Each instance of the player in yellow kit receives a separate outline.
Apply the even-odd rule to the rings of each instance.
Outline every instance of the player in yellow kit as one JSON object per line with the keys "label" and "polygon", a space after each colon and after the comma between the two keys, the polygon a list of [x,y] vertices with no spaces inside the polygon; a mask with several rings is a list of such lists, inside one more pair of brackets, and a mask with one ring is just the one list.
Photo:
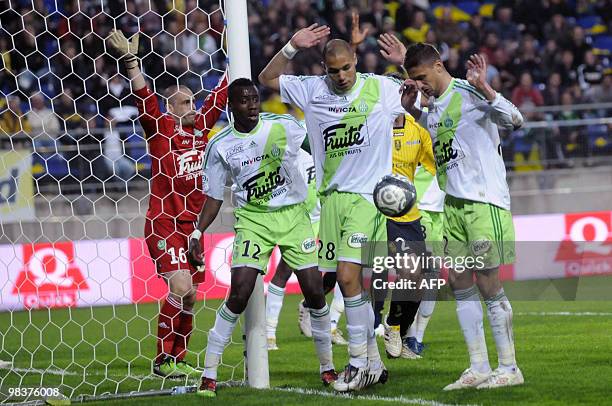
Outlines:
{"label": "player in yellow kit", "polygon": [[[428,132],[417,123],[411,115],[407,114],[397,118],[394,124],[393,135],[393,173],[405,176],[414,182],[414,177],[418,164],[433,175],[436,173],[431,138]],[[413,322],[420,304],[420,292],[416,291],[410,292],[397,290],[392,292],[389,314],[384,324],[385,332],[385,349],[390,357],[415,358],[419,357],[408,347],[407,336],[408,329]],[[425,236],[420,221],[421,215],[416,204],[405,216],[387,219],[387,240],[396,243],[392,245],[396,252],[413,254],[424,258],[425,250]],[[404,278],[408,277],[418,283],[421,279],[421,270],[419,266],[415,269],[407,269],[402,271]],[[375,325],[380,324],[383,301],[377,300],[375,304]],[[399,74],[390,74],[398,79],[403,80]]]}

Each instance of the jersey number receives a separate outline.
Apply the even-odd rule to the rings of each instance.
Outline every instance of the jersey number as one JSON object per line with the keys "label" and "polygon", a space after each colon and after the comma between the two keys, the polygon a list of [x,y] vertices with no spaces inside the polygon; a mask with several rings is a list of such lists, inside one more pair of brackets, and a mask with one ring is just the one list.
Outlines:
{"label": "jersey number", "polygon": [[[332,261],[335,257],[335,244],[332,242],[328,242],[326,246],[325,257],[326,259]],[[319,246],[318,253],[318,257],[319,259],[323,259],[322,254],[323,247],[323,243],[319,240],[318,242]]]}
{"label": "jersey number", "polygon": [[253,243],[254,250],[255,251],[250,254],[249,253],[251,250],[251,241],[246,239],[243,243],[244,247],[244,251],[243,252],[242,257],[250,257],[256,260],[260,260],[259,255],[261,251],[260,247],[257,243]]}
{"label": "jersey number", "polygon": [[184,247],[180,247],[178,251],[178,257],[176,254],[175,249],[176,248],[172,247],[167,250],[168,254],[171,256],[171,264],[187,263],[187,260],[186,251]]}

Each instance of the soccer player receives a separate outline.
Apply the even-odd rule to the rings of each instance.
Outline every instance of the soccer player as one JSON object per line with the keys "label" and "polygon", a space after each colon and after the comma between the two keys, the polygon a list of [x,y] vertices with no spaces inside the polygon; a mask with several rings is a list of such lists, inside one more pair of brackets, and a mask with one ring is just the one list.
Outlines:
{"label": "soccer player", "polygon": [[[266,329],[268,350],[278,350],[276,339],[276,331],[278,324],[278,319],[282,308],[286,284],[293,272],[282,258],[277,267],[273,278],[268,285],[268,293],[266,301]],[[314,163],[310,154],[302,149],[298,155],[298,164],[308,186],[308,196],[304,204],[309,213],[314,235],[318,236],[320,213],[320,203],[317,197]],[[348,344],[337,327],[340,315],[343,311],[343,299],[338,287],[334,292],[334,297],[330,308],[331,338],[333,344],[344,345]],[[310,313],[302,300],[299,305],[299,328],[306,337],[312,337]]]}
{"label": "soccer player", "polygon": [[[407,177],[414,182],[415,171],[419,163],[431,173],[435,175],[435,167],[431,139],[427,131],[416,123],[411,115],[405,114],[397,117],[394,124],[393,133],[393,172]],[[389,357],[394,358],[400,357],[410,359],[420,358],[408,346],[408,329],[413,322],[418,311],[422,292],[418,290],[413,292],[406,292],[396,291],[392,292],[392,299],[388,316],[385,323],[385,348]],[[400,218],[387,218],[387,240],[394,243],[395,252],[402,252],[407,255],[414,255],[425,258],[425,237],[420,220],[421,215],[416,203],[409,212]],[[421,265],[414,269],[397,270],[403,278],[412,280],[419,286],[421,278]],[[378,300],[375,304],[375,311],[383,308]],[[400,74],[393,74],[394,78],[403,80]]]}
{"label": "soccer player", "polygon": [[113,30],[107,40],[109,45],[122,59],[135,96],[140,115],[139,119],[144,132],[152,159],[151,192],[145,224],[145,240],[157,271],[169,287],[169,292],[158,317],[157,352],[152,371],[162,377],[178,377],[201,373],[184,361],[187,347],[193,327],[193,312],[198,284],[204,281],[204,268],[198,269],[187,262],[188,237],[194,230],[198,214],[204,203],[201,185],[201,171],[204,151],[209,133],[225,107],[227,95],[227,80],[225,74],[215,89],[206,99],[200,111],[195,110],[192,91],[184,86],[172,86],[165,90],[167,115],[160,112],[157,96],[148,88],[139,67],[138,53],[138,33],[129,42],[121,31]]}
{"label": "soccer player", "polygon": [[[443,211],[445,195],[440,189],[436,180],[434,163],[434,173],[419,164],[414,175],[414,182],[417,193],[417,206],[421,215],[420,222],[424,232],[428,257],[440,258],[444,257],[443,242],[443,227],[444,215]],[[425,291],[416,316],[407,333],[406,343],[409,349],[417,355],[421,355],[425,347],[423,343],[424,334],[436,304],[437,289],[430,287]],[[440,272],[438,263],[434,260],[424,274],[425,279],[438,279]]]}
{"label": "soccer player", "polygon": [[200,237],[216,217],[222,205],[226,180],[230,176],[236,207],[234,213],[236,218],[230,293],[227,300],[218,311],[213,329],[209,333],[202,381],[198,394],[210,397],[216,396],[217,369],[224,349],[228,343],[239,316],[245,309],[254,287],[258,274],[265,272],[272,250],[278,245],[284,260],[290,268],[294,269],[310,310],[313,336],[320,363],[320,376],[326,386],[337,379],[332,360],[329,309],[325,301],[321,277],[317,269],[316,242],[307,209],[304,204],[308,191],[297,162],[297,156],[307,131],[299,122],[289,115],[260,114],[260,102],[257,90],[251,80],[242,78],[233,81],[229,87],[229,105],[234,117],[234,123],[217,134],[207,146],[204,162],[203,190],[208,196],[199,217],[197,228],[190,237],[189,258],[195,267],[203,265]]}
{"label": "soccer player", "polygon": [[[432,138],[437,168],[437,177],[440,188],[446,192],[444,211],[444,235],[448,243],[447,250],[451,258],[473,258],[475,266],[471,269],[451,269],[448,279],[457,301],[457,313],[470,356],[470,367],[464,371],[457,381],[446,386],[445,390],[468,388],[490,388],[523,384],[524,378],[516,363],[512,324],[512,309],[499,279],[499,265],[514,262],[514,231],[510,207],[510,199],[500,141],[498,127],[516,131],[523,123],[523,118],[516,107],[493,89],[486,81],[486,62],[481,55],[473,55],[468,62],[467,80],[453,78],[446,70],[436,49],[429,44],[417,43],[408,48],[404,64],[410,78],[403,85],[402,102],[406,109],[424,127],[428,129]],[[498,354],[499,367],[492,372],[489,363],[483,327],[483,314],[478,291],[483,295]],[[435,98],[430,102],[427,114],[413,106],[419,91]]]}
{"label": "soccer player", "polygon": [[260,82],[271,89],[280,90],[281,99],[298,107],[304,111],[310,145],[315,163],[318,190],[322,204],[319,246],[319,268],[324,272],[335,271],[344,297],[350,356],[349,362],[334,385],[334,390],[343,392],[360,389],[388,379],[388,373],[380,358],[373,326],[374,316],[372,307],[362,295],[361,275],[362,263],[362,247],[366,242],[386,241],[385,219],[373,204],[372,192],[377,181],[391,172],[391,147],[392,125],[396,116],[405,113],[395,93],[401,87],[390,78],[356,72],[357,56],[346,41],[334,39],[325,44],[323,59],[326,75],[300,77],[282,74],[288,63],[300,50],[315,46],[329,34],[329,28],[314,25],[298,31],[277,55],[272,59],[259,76]]}

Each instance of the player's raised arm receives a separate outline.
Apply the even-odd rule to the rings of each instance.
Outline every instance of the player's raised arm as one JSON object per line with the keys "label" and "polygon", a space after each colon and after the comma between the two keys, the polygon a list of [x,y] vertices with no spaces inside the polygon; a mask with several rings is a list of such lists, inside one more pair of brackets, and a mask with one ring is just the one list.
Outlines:
{"label": "player's raised arm", "polygon": [[476,54],[471,56],[467,63],[468,67],[466,78],[470,84],[476,88],[488,101],[491,108],[490,113],[491,120],[500,127],[510,130],[515,130],[521,127],[524,120],[519,110],[509,101],[499,93],[494,90],[486,81],[486,72],[487,68],[485,58],[481,55]]}
{"label": "player's raised arm", "polygon": [[213,127],[221,115],[227,104],[228,86],[228,75],[226,70],[221,78],[218,84],[206,98],[200,110],[204,117],[205,128],[209,130]]}
{"label": "player's raised arm", "polygon": [[139,40],[139,34],[137,33],[129,40],[125,37],[122,31],[113,29],[106,40],[107,45],[112,49],[119,59],[122,59],[126,69],[127,75],[131,82],[132,90],[136,91],[146,87],[146,83],[139,67],[139,63],[137,55]]}
{"label": "player's raised arm", "polygon": [[156,95],[147,88],[145,79],[139,67],[139,61],[137,56],[139,39],[139,34],[135,34],[129,41],[120,30],[112,30],[106,41],[107,46],[114,52],[118,59],[122,59],[126,69],[127,76],[131,83],[131,89],[135,96],[136,104],[139,111],[139,121],[144,130],[145,139],[151,137],[158,132],[158,120],[162,115]]}
{"label": "player's raised arm", "polygon": [[351,38],[350,45],[356,53],[358,47],[367,37],[369,33],[369,27],[361,31],[359,24],[359,12],[353,11],[352,15]]}
{"label": "player's raised arm", "polygon": [[289,61],[301,50],[310,48],[319,44],[323,39],[329,35],[330,31],[329,26],[320,26],[315,23],[308,27],[302,29],[296,32],[291,39],[272,59],[259,75],[259,82],[263,85],[276,91],[280,90],[279,78],[284,71]]}
{"label": "player's raised arm", "polygon": [[405,46],[394,34],[385,33],[381,34],[377,42],[380,48],[380,52],[384,59],[393,64],[403,66],[404,61],[407,50]]}

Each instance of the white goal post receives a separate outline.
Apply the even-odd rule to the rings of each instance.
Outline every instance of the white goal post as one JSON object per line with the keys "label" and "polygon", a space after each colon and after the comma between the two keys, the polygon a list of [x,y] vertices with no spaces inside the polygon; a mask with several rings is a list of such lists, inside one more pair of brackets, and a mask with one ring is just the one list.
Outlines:
{"label": "white goal post", "polygon": [[[269,388],[269,374],[267,344],[265,326],[265,306],[263,276],[259,275],[244,314],[245,346],[245,368],[249,386],[257,388]],[[238,78],[251,78],[251,71],[248,26],[247,5],[247,0],[225,0],[227,27],[227,41],[229,64],[229,76],[230,82]]]}

